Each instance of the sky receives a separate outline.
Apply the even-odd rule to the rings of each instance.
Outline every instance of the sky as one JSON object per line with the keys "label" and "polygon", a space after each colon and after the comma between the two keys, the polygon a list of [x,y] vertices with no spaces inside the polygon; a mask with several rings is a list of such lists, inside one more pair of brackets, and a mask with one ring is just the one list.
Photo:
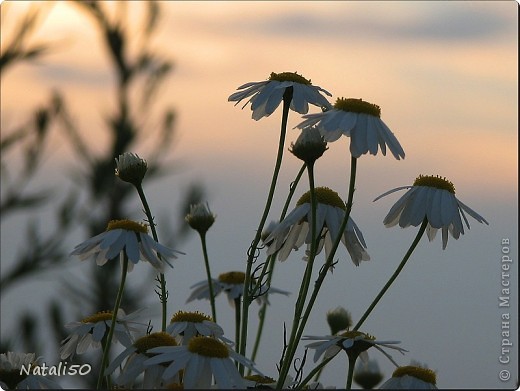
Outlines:
{"label": "sky", "polygon": [[[397,162],[391,155],[364,156],[359,159],[353,215],[367,242],[371,260],[355,268],[344,249],[338,251],[339,266],[326,280],[305,334],[328,335],[325,312],[340,305],[358,319],[394,270],[414,238],[417,229],[385,228],[381,222],[399,194],[372,203],[374,198],[392,188],[411,184],[419,174],[445,176],[455,184],[457,197],[489,220],[489,227],[470,220],[471,229],[457,241],[451,238],[443,251],[440,236],[431,243],[424,237],[399,277],[365,324],[365,331],[383,340],[401,340],[401,346],[409,351],[405,356],[392,355],[402,366],[418,360],[437,372],[438,388],[512,388],[518,380],[516,351],[511,356],[516,365],[504,366],[498,362],[501,346],[501,316],[505,309],[498,306],[501,286],[502,239],[510,239],[513,277],[518,275],[518,170],[518,28],[517,3],[512,1],[390,2],[163,2],[161,24],[152,44],[175,63],[172,75],[160,88],[160,103],[175,107],[177,139],[172,160],[182,162],[183,171],[170,178],[148,184],[151,207],[165,212],[188,184],[199,179],[207,185],[209,205],[218,218],[207,237],[213,274],[243,269],[245,254],[254,234],[268,190],[278,142],[281,110],[259,121],[251,120],[251,110],[227,101],[228,96],[245,82],[265,80],[271,72],[295,71],[332,93],[331,102],[340,97],[358,97],[381,106],[381,118],[393,131],[406,152],[406,159]],[[34,39],[58,43],[58,48],[37,62],[12,69],[1,80],[1,128],[14,126],[55,88],[63,92],[81,128],[90,131],[89,143],[95,151],[104,151],[103,113],[113,106],[113,76],[90,20],[67,2],[47,6],[47,15]],[[291,297],[273,297],[264,342],[257,365],[274,378],[282,339],[282,321],[289,322],[304,266],[301,250],[277,266],[273,286],[293,292]],[[171,279],[173,296],[169,308],[209,311],[208,302],[184,303],[192,283],[205,279],[199,242],[194,237],[180,249],[189,255],[177,261]],[[336,140],[316,165],[317,185],[331,187],[346,199],[349,169],[348,139]],[[23,232],[24,222],[8,218],[2,225],[1,268],[7,267],[21,243],[13,240]],[[285,193],[301,162],[286,152],[270,219],[275,219],[283,204]],[[59,184],[65,174],[62,162],[75,159],[58,139],[55,154],[46,164],[41,180]],[[2,330],[10,330],[9,314],[21,306],[37,310],[38,300],[24,301],[21,286],[2,297]],[[344,387],[347,361],[344,355],[338,355],[323,373],[323,384]],[[13,26],[8,24],[28,6],[27,2],[2,3],[2,43]],[[290,112],[286,148],[297,139],[300,114]],[[60,276],[48,274],[32,288],[52,296],[52,285]],[[513,292],[511,313],[517,336],[518,280],[512,277]],[[386,358],[374,350],[369,356],[377,360],[386,377],[394,370]],[[127,3],[128,18],[137,23],[143,5],[139,2]],[[232,311],[224,297],[217,300],[217,310],[232,317]],[[498,379],[502,369],[510,370],[513,378],[505,383]],[[71,260],[70,273],[80,272],[81,266]],[[146,158],[146,142],[134,151]],[[307,180],[300,183],[297,195],[307,191]],[[233,323],[221,324],[232,335]]]}

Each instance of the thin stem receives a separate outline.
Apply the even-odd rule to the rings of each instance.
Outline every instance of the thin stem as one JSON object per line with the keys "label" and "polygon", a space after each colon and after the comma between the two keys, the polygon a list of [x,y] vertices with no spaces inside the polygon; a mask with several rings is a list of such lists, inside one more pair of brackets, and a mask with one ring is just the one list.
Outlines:
{"label": "thin stem", "polygon": [[310,251],[304,275],[297,300],[295,306],[295,310],[291,332],[285,356],[283,360],[278,382],[276,387],[282,387],[287,376],[299,342],[299,338],[298,331],[302,320],[301,315],[303,311],[308,291],[312,277],[312,271],[316,253],[317,245],[317,241],[316,212],[317,206],[314,182],[314,162],[307,164],[307,169],[309,181],[311,208],[311,221],[309,222],[311,226],[311,234]]}
{"label": "thin stem", "polygon": [[[303,333],[307,321],[310,315],[311,311],[323,282],[329,269],[332,264],[334,257],[348,222],[353,203],[353,196],[355,189],[355,185],[357,165],[357,159],[352,156],[351,163],[350,180],[348,197],[347,200],[345,214],[339,229],[339,234],[335,239],[330,252],[324,264],[314,285],[313,291],[310,298],[301,321],[296,337],[299,341]],[[329,360],[324,362],[323,365],[316,367],[318,368],[313,374],[318,372]],[[308,376],[305,381],[308,382],[312,378]]]}
{"label": "thin stem", "polygon": [[353,331],[358,330],[366,319],[389,288],[400,273],[403,268],[414,250],[419,242],[426,229],[428,222],[427,218],[425,217],[419,230],[415,238],[403,259],[393,274],[385,285],[376,297],[360,319],[353,329]]}
{"label": "thin stem", "polygon": [[240,342],[240,333],[241,313],[241,308],[240,304],[241,304],[240,296],[234,299],[235,307],[235,340],[236,338],[235,344],[237,350]]}
{"label": "thin stem", "polygon": [[206,232],[199,232],[201,240],[203,254],[205,265],[208,282],[209,288],[210,298],[210,302],[212,314],[213,322],[217,322],[215,302],[215,297],[213,287],[213,282],[210,269],[209,260],[207,249],[206,238]]}
{"label": "thin stem", "polygon": [[114,331],[116,323],[117,315],[119,309],[121,304],[123,293],[128,267],[128,258],[125,251],[120,253],[120,257],[122,257],[122,271],[121,280],[114,307],[112,316],[110,329],[106,340],[105,347],[102,358],[101,367],[99,374],[96,388],[100,389],[103,379],[104,372],[106,367],[108,363],[109,352]]}
{"label": "thin stem", "polygon": [[[259,223],[255,237],[248,251],[248,258],[247,260],[243,294],[242,299],[242,319],[240,340],[239,353],[246,356],[246,348],[248,325],[248,313],[251,300],[249,291],[251,283],[251,273],[252,267],[261,237],[261,233],[268,215],[274,195],[278,176],[281,166],[284,149],[288,116],[293,93],[293,87],[287,87],[283,96],[283,105],[280,135],[277,156],[271,184],[263,214]],[[243,374],[244,368],[240,364],[240,373]]]}
{"label": "thin stem", "polygon": [[[251,357],[251,361],[255,361],[259,348],[265,322],[265,318],[268,306],[267,301],[264,301],[259,312],[259,323]],[[304,163],[290,186],[288,195],[280,216],[280,222],[284,219],[293,196],[301,177],[305,171],[306,166]],[[268,257],[267,263],[268,265],[267,279],[266,281],[267,287],[270,287],[276,261],[276,253]],[[248,375],[251,374],[251,369],[248,369]],[[263,278],[263,274],[261,274],[259,281]]]}
{"label": "thin stem", "polygon": [[351,389],[352,385],[353,376],[354,372],[355,364],[356,361],[358,356],[352,356],[352,358],[349,354],[349,358],[348,363],[349,361],[348,373],[346,383],[346,389],[349,390]]}
{"label": "thin stem", "polygon": [[[159,242],[152,213],[149,206],[146,198],[141,184],[135,186],[138,193],[148,220],[153,238],[157,242]],[[167,297],[168,293],[166,289],[166,283],[164,274],[160,272],[160,284],[161,292],[160,299],[162,307],[162,316],[161,329],[163,332],[166,330],[167,314]],[[158,252],[157,256],[161,261],[161,256]]]}

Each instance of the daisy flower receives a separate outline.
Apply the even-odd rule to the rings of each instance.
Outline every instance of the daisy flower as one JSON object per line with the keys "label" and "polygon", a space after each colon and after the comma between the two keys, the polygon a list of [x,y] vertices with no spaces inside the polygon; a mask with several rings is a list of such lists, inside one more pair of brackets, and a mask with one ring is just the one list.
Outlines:
{"label": "daisy flower", "polygon": [[408,189],[406,193],[393,205],[383,222],[387,228],[398,224],[402,228],[421,225],[426,217],[428,223],[426,231],[430,242],[434,239],[438,230],[441,229],[443,249],[447,247],[448,233],[456,240],[464,231],[461,215],[468,229],[471,228],[464,211],[480,223],[489,224],[485,219],[455,197],[455,188],[452,182],[438,176],[427,176],[419,175],[411,186],[404,186],[393,189],[377,197],[374,201],[399,190]]}
{"label": "daisy flower", "polygon": [[148,230],[147,226],[141,223],[124,219],[126,220],[113,220],[109,222],[106,231],[87,240],[75,247],[70,255],[78,255],[81,261],[94,256],[98,265],[101,266],[124,251],[131,262],[128,263],[128,270],[131,271],[134,265],[140,260],[147,261],[159,271],[163,273],[165,261],[171,268],[172,266],[166,258],[177,259],[176,254],[185,254],[181,252],[173,250],[160,244],[154,240],[147,234]]}
{"label": "daisy flower", "polygon": [[[71,330],[69,336],[62,341],[62,345],[60,349],[60,357],[62,360],[73,357],[75,353],[79,354],[83,354],[90,348],[100,348],[102,339],[106,336],[110,327],[113,313],[112,311],[103,311],[85,318],[78,322],[72,322],[65,325],[66,328]],[[126,347],[132,344],[132,332],[141,332],[144,326],[146,330],[146,324],[140,324],[134,321],[142,311],[139,310],[127,315],[122,309],[119,309],[116,319],[116,323],[112,342],[114,343],[118,341]]]}
{"label": "daisy flower", "polygon": [[434,371],[426,368],[414,366],[405,366],[399,367],[393,373],[391,378],[381,385],[380,389],[437,389],[436,384],[436,375]]}
{"label": "daisy flower", "polygon": [[173,336],[178,338],[178,342],[183,345],[187,345],[191,339],[196,336],[206,336],[218,338],[224,336],[224,331],[219,325],[212,321],[212,318],[199,312],[190,312],[178,311],[171,319],[170,325],[167,326],[166,331]]}
{"label": "daisy flower", "polygon": [[150,349],[147,353],[158,354],[145,361],[145,365],[167,365],[161,378],[167,383],[183,369],[182,381],[184,389],[201,388],[210,389],[213,377],[218,388],[245,388],[245,383],[235,364],[235,361],[254,371],[260,373],[254,366],[253,362],[233,351],[230,347],[214,338],[203,336],[192,337],[187,346],[169,346]]}
{"label": "daisy flower", "polygon": [[297,127],[302,129],[313,125],[317,126],[323,136],[325,141],[330,142],[336,141],[343,135],[350,137],[350,151],[353,157],[358,158],[362,155],[369,152],[373,155],[377,155],[378,147],[385,156],[387,145],[391,152],[397,160],[404,159],[405,155],[404,151],[397,139],[389,128],[380,118],[381,112],[380,107],[374,104],[359,99],[349,98],[338,98],[332,109],[321,113],[304,115],[304,121],[300,123]]}
{"label": "daisy flower", "polygon": [[[145,389],[156,388],[165,388],[166,383],[163,382],[162,377],[165,367],[161,365],[144,365],[144,362],[153,356],[148,351],[154,348],[167,346],[172,347],[177,346],[176,339],[166,332],[157,332],[142,337],[138,339],[131,345],[118,355],[105,371],[105,375],[112,373],[117,368],[121,366],[126,358],[126,361],[115,381],[119,386],[131,387],[140,375],[144,374],[142,387]],[[178,377],[171,376],[169,382],[178,382]]]}
{"label": "daisy flower", "polygon": [[62,389],[58,383],[43,376],[34,374],[38,372],[39,362],[39,358],[35,358],[35,353],[26,353],[8,352],[0,354],[0,385],[2,389]]}
{"label": "daisy flower", "polygon": [[[297,249],[305,242],[310,249],[311,235],[310,223],[312,216],[310,191],[301,196],[295,207],[264,241],[267,246],[267,255],[271,255],[278,251],[278,259],[282,261],[286,260],[292,250]],[[334,240],[337,236],[345,213],[345,205],[337,193],[326,187],[317,187],[315,191],[317,202],[316,216],[317,220],[316,231],[319,239],[316,255],[320,253],[324,245],[326,256],[328,256]],[[362,233],[350,216],[346,227],[340,239],[347,249],[354,264],[358,266],[361,261],[368,261],[370,257],[366,250],[366,245]]]}
{"label": "daisy flower", "polygon": [[398,366],[389,354],[384,351],[382,347],[394,349],[403,354],[406,350],[392,345],[401,343],[398,341],[382,341],[376,340],[372,335],[357,331],[347,331],[333,336],[329,335],[323,336],[304,336],[301,340],[316,340],[320,342],[309,343],[306,347],[316,350],[314,357],[314,363],[325,353],[324,360],[333,357],[343,350],[349,355],[359,356],[363,362],[368,361],[368,355],[366,350],[373,347],[383,353],[396,367]]}
{"label": "daisy flower", "polygon": [[190,211],[185,218],[186,222],[190,225],[190,227],[202,234],[208,231],[208,230],[213,224],[216,218],[216,216],[211,211],[208,204],[198,203],[190,206]]}
{"label": "daisy flower", "polygon": [[[212,279],[213,283],[213,291],[215,296],[219,295],[222,291],[226,293],[230,305],[234,306],[235,299],[237,299],[242,296],[244,287],[245,273],[237,271],[224,273],[219,275],[218,279]],[[187,303],[194,300],[209,299],[210,295],[209,290],[209,285],[207,280],[203,280],[190,287],[193,290],[187,301]],[[272,287],[268,287],[263,284],[260,288],[260,292],[258,295],[257,302],[261,305],[264,301],[268,302],[267,297],[268,294],[277,293],[289,295],[289,292]]]}
{"label": "daisy flower", "polygon": [[325,97],[321,93],[332,96],[329,92],[317,86],[313,86],[311,81],[296,73],[289,72],[277,73],[272,72],[268,80],[259,82],[251,82],[240,86],[236,90],[242,90],[229,96],[228,101],[236,101],[236,105],[244,99],[249,98],[243,107],[251,102],[252,118],[258,120],[263,117],[267,117],[273,113],[280,104],[287,89],[292,87],[292,97],[290,105],[290,109],[301,114],[306,114],[309,108],[308,104],[327,108],[331,106]]}

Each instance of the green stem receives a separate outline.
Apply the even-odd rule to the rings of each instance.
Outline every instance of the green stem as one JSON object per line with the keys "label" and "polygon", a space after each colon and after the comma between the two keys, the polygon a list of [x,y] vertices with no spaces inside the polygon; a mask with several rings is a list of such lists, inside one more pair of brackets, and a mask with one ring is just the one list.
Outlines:
{"label": "green stem", "polygon": [[[239,353],[246,357],[246,348],[248,325],[248,313],[251,300],[250,291],[252,266],[254,262],[256,253],[261,237],[261,233],[268,215],[272,202],[279,172],[281,167],[284,148],[288,116],[293,93],[292,87],[287,87],[283,96],[283,106],[280,135],[277,156],[274,170],[269,192],[263,214],[259,223],[255,237],[248,251],[248,257],[246,267],[243,296],[242,297],[242,319],[240,340]],[[244,368],[240,364],[240,372],[243,376]]]}
{"label": "green stem", "polygon": [[[265,318],[268,306],[267,301],[264,301],[261,308],[259,312],[259,323],[251,357],[251,361],[255,361],[258,351],[265,321]],[[288,196],[284,205],[282,212],[280,216],[280,222],[284,219],[293,196],[301,177],[305,171],[306,166],[307,165],[303,164],[295,178],[295,180],[291,183]],[[272,254],[267,260],[268,268],[266,284],[270,288],[276,260],[276,254]],[[251,374],[251,369],[248,370],[248,375]],[[260,280],[263,279],[263,273],[260,278]]]}
{"label": "green stem", "polygon": [[357,355],[352,357],[349,354],[349,358],[348,363],[349,361],[348,373],[346,383],[346,389],[349,390],[351,389],[352,385],[353,375],[354,373],[355,363],[357,359]]}
{"label": "green stem", "polygon": [[235,340],[236,338],[235,345],[235,349],[238,349],[238,347],[240,343],[240,334],[241,314],[241,302],[240,295],[239,297],[234,299],[235,307]]}
{"label": "green stem", "polygon": [[276,388],[281,388],[283,385],[287,376],[299,342],[298,331],[302,320],[301,315],[303,311],[308,291],[312,277],[312,271],[316,253],[317,245],[317,241],[316,212],[317,206],[314,181],[314,162],[307,164],[307,168],[309,181],[311,206],[311,234],[310,251],[304,275],[297,300],[295,306],[295,310],[291,332],[285,355],[283,359],[280,373]]}
{"label": "green stem", "polygon": [[[157,242],[159,242],[152,213],[149,206],[146,198],[141,184],[135,186],[138,193],[148,220],[153,238]],[[162,316],[161,329],[163,332],[166,330],[167,314],[167,297],[168,293],[166,289],[166,283],[164,274],[161,272],[159,277],[161,290],[160,299],[162,307]],[[161,261],[161,256],[158,252],[157,256]]]}
{"label": "green stem", "polygon": [[[330,252],[324,264],[314,285],[313,291],[309,300],[297,333],[297,339],[299,340],[303,333],[307,321],[320,289],[328,271],[333,262],[334,256],[346,228],[353,204],[353,196],[355,189],[355,185],[357,165],[357,159],[352,156],[351,163],[350,180],[348,197],[347,200],[345,214],[339,229],[339,235],[335,238]],[[320,367],[321,368],[331,360],[326,360],[322,365],[317,367],[316,371],[313,371],[313,374],[318,372]],[[303,385],[312,378],[308,376],[305,381]]]}
{"label": "green stem", "polygon": [[122,267],[122,271],[121,280],[114,307],[111,321],[111,325],[109,331],[106,341],[105,347],[102,358],[101,367],[99,374],[96,388],[100,389],[103,380],[105,368],[107,367],[110,348],[116,323],[117,317],[117,313],[120,307],[122,300],[123,293],[128,267],[128,258],[124,250],[119,256],[123,258]]}
{"label": "green stem", "polygon": [[353,331],[358,330],[366,319],[389,288],[400,273],[403,268],[414,250],[419,242],[426,229],[428,222],[427,218],[425,217],[419,230],[415,238],[407,252],[399,265],[393,274],[385,285],[376,297],[360,319],[353,329]]}
{"label": "green stem", "polygon": [[205,265],[207,277],[209,288],[210,298],[210,302],[212,314],[213,322],[217,322],[215,302],[215,297],[213,287],[213,282],[210,269],[209,260],[207,249],[206,238],[206,232],[199,232],[201,240],[203,254]]}

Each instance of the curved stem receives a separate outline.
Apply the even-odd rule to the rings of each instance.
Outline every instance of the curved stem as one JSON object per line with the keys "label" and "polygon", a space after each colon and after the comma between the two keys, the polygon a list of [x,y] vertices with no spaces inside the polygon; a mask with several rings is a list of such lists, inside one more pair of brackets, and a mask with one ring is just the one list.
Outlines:
{"label": "curved stem", "polygon": [[[290,103],[292,99],[293,91],[292,87],[287,87],[283,96],[283,106],[280,135],[277,156],[270,187],[264,210],[254,239],[248,251],[248,257],[246,267],[243,296],[242,297],[242,319],[240,339],[239,353],[246,357],[246,348],[248,325],[248,312],[251,299],[249,290],[251,283],[251,271],[255,256],[261,237],[261,233],[268,215],[272,202],[279,172],[280,171],[285,143],[285,139]],[[244,368],[240,364],[240,373],[243,374]]]}
{"label": "curved stem", "polygon": [[[267,301],[264,301],[259,312],[259,323],[251,357],[251,361],[255,361],[258,351],[265,321],[265,318],[268,306]],[[284,219],[293,196],[301,177],[305,171],[306,165],[303,164],[290,186],[288,195],[280,216],[280,222]],[[266,285],[270,287],[276,261],[276,254],[272,254],[267,261],[268,267]],[[264,274],[263,272],[258,280],[262,280]],[[248,370],[248,375],[251,374],[251,369]]]}
{"label": "curved stem", "polygon": [[[149,206],[146,198],[141,184],[136,185],[136,189],[139,195],[141,201],[143,205],[145,213],[147,217],[150,227],[153,239],[157,242],[159,242],[152,213]],[[161,272],[159,278],[161,291],[160,298],[162,309],[162,316],[161,329],[163,332],[166,330],[167,316],[167,297],[168,293],[166,289],[166,283],[164,274]],[[161,260],[161,256],[158,252],[157,256]]]}
{"label": "curved stem", "polygon": [[109,331],[106,341],[105,347],[102,358],[101,367],[99,374],[96,388],[100,389],[103,379],[104,372],[106,367],[108,363],[109,352],[114,331],[117,317],[117,313],[120,307],[122,300],[123,293],[128,267],[128,257],[124,251],[120,253],[120,257],[122,257],[122,271],[121,280],[114,307],[111,321],[111,325]]}
{"label": "curved stem", "polygon": [[213,321],[216,323],[217,322],[215,302],[215,297],[213,287],[213,282],[210,269],[209,260],[207,249],[206,240],[206,234],[202,232],[199,232],[200,235],[203,254],[208,282],[210,297],[210,302],[212,314]]}
{"label": "curved stem", "polygon": [[285,355],[283,359],[279,377],[277,384],[278,388],[282,387],[287,376],[299,342],[299,338],[298,331],[303,320],[301,316],[304,308],[312,276],[312,272],[317,248],[317,241],[316,212],[317,206],[314,182],[314,164],[310,162],[307,166],[309,180],[311,207],[311,221],[309,222],[311,226],[311,235],[310,250],[304,275],[297,300],[295,306],[295,310],[291,332]]}
{"label": "curved stem", "polygon": [[328,357],[330,358],[325,359],[312,370],[305,379],[304,378],[298,386],[297,389],[302,389],[308,382],[312,380],[312,377],[321,371],[335,356]]}
{"label": "curved stem", "polygon": [[366,319],[389,288],[400,273],[403,268],[414,250],[419,242],[426,229],[428,222],[426,216],[415,238],[403,259],[393,274],[385,285],[376,297],[360,319],[353,329],[353,331],[358,330]]}

